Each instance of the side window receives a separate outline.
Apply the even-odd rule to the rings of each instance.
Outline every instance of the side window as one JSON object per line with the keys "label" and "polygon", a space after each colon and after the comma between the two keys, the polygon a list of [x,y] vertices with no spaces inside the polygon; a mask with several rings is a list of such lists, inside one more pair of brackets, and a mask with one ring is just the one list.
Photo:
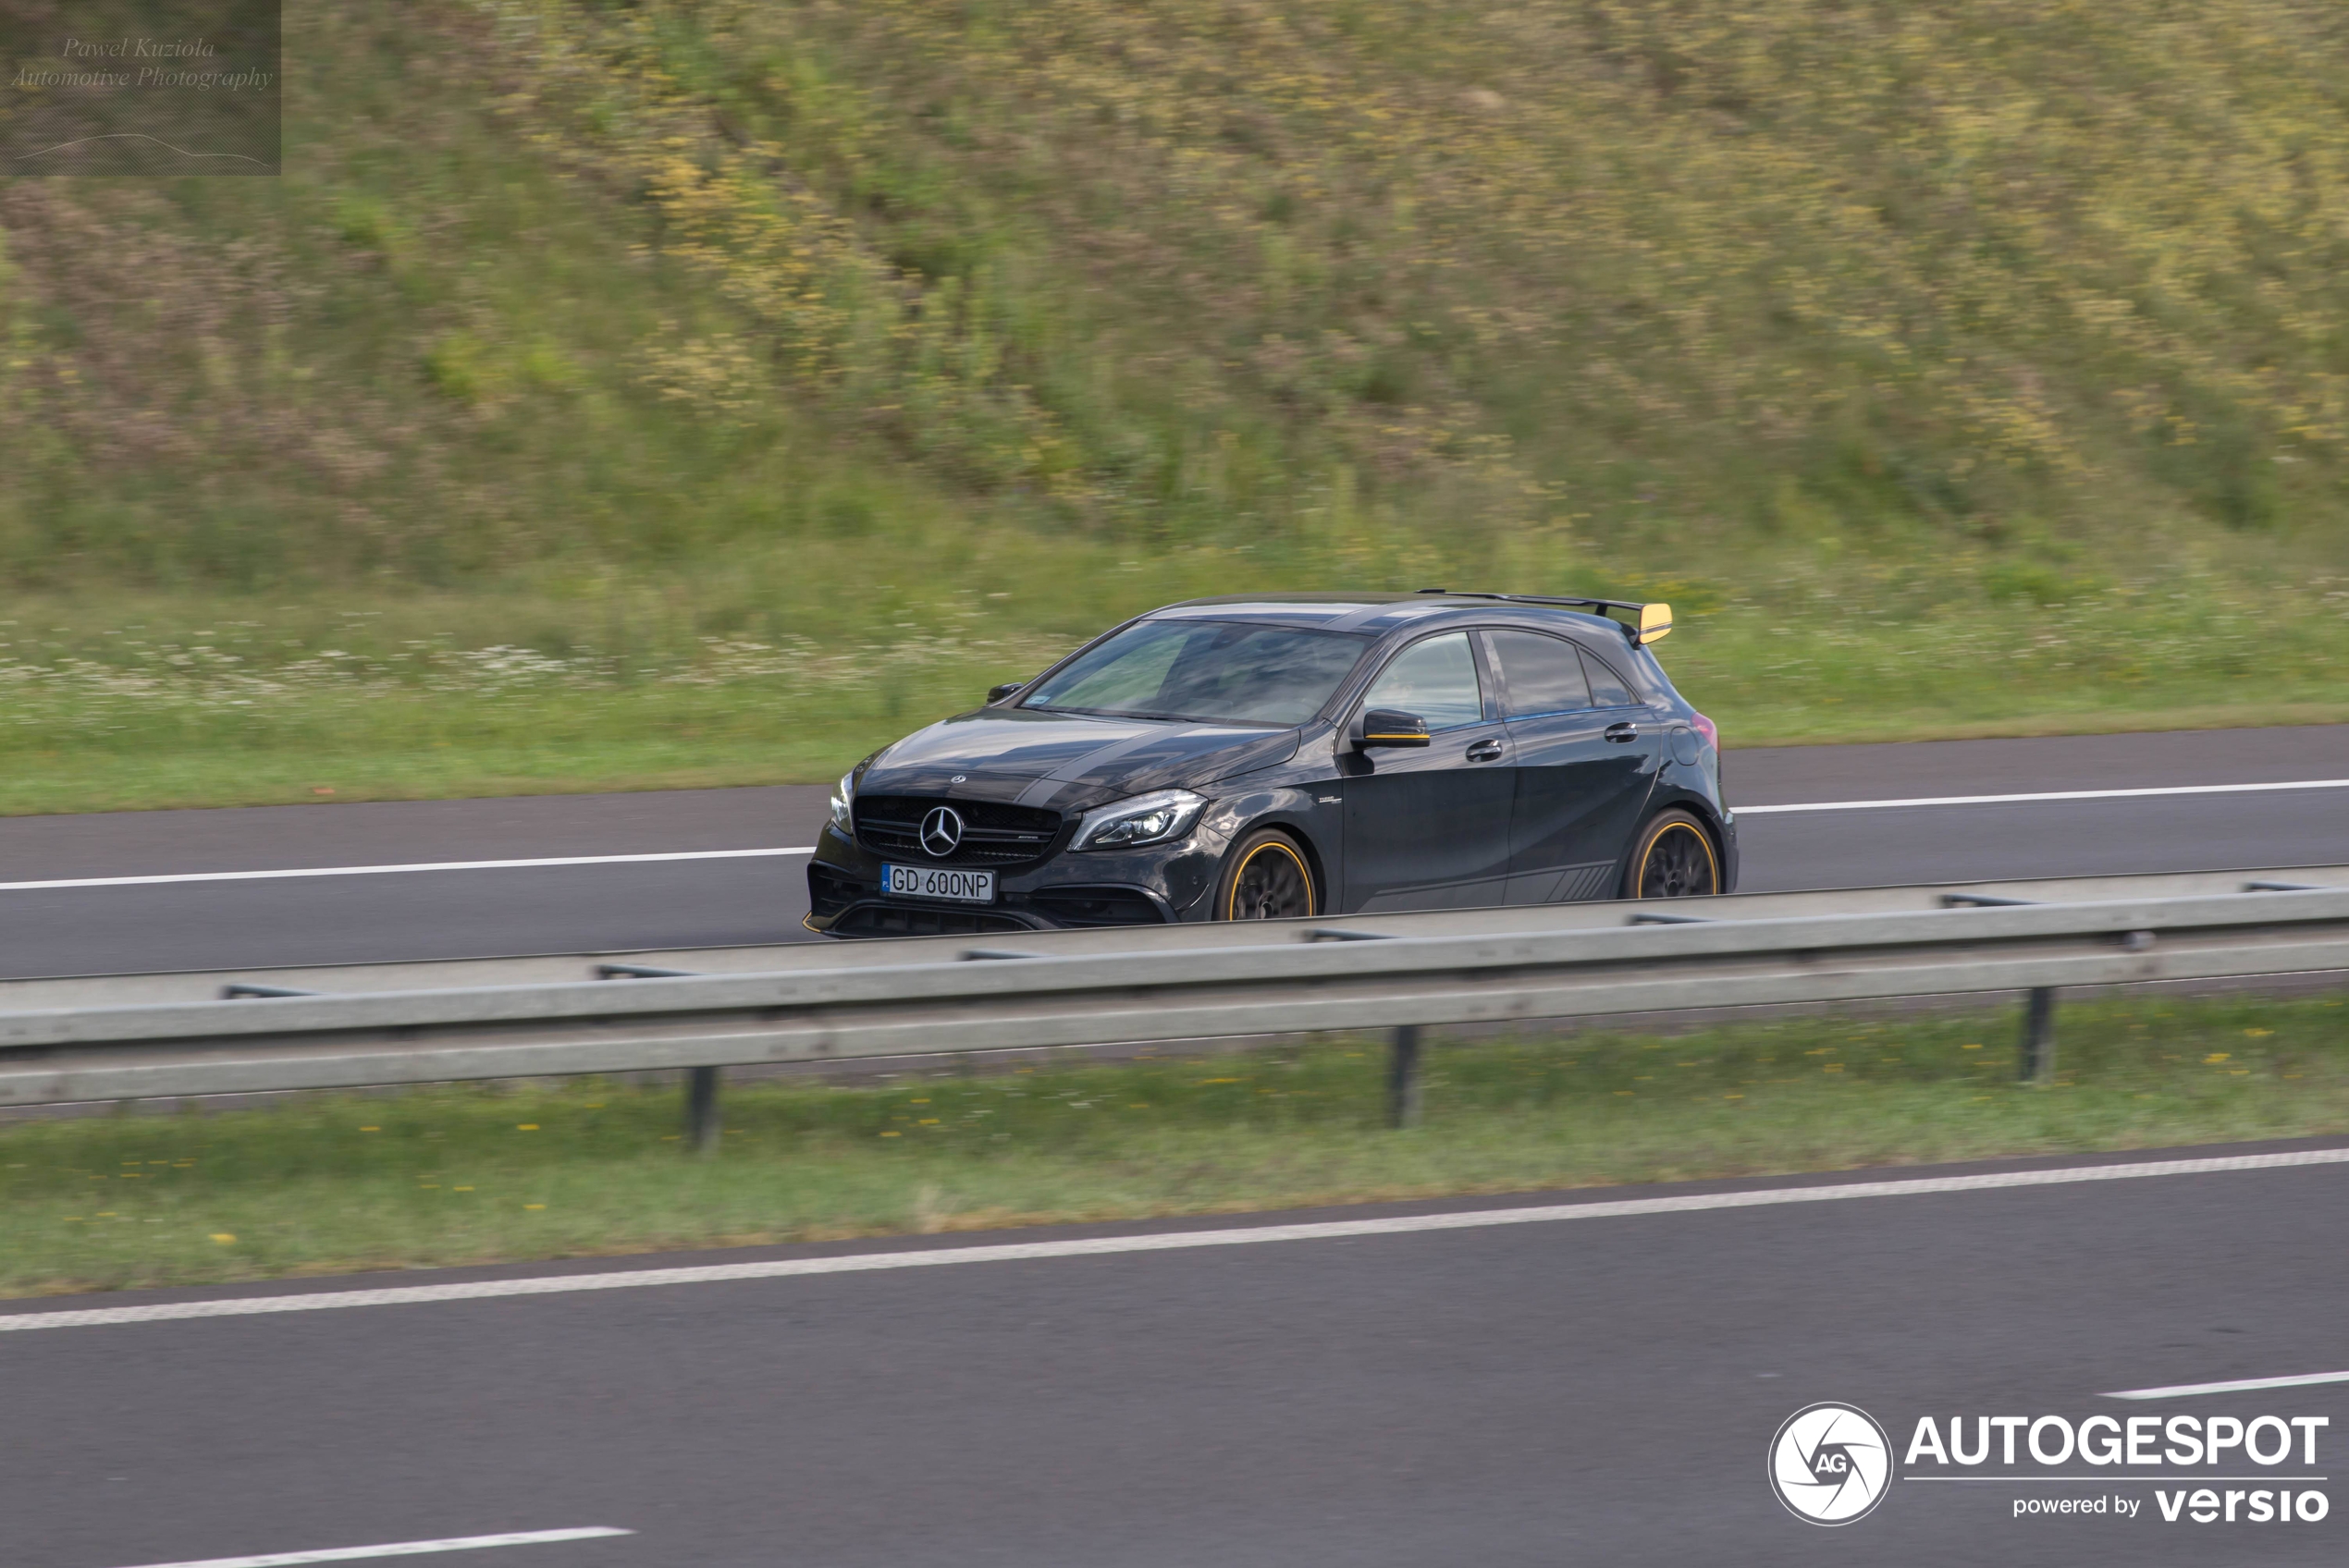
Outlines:
{"label": "side window", "polygon": [[1483,715],[1480,683],[1467,632],[1458,632],[1427,638],[1399,654],[1375,680],[1364,700],[1363,707],[1394,709],[1420,716],[1432,731],[1482,721]]}
{"label": "side window", "polygon": [[1651,706],[1666,706],[1670,704],[1675,691],[1651,648],[1640,647],[1633,651],[1629,669],[1637,692]]}
{"label": "side window", "polygon": [[1498,631],[1487,633],[1498,660],[1505,694],[1504,711],[1512,717],[1586,709],[1592,706],[1591,691],[1574,645],[1561,639],[1526,631]]}
{"label": "side window", "polygon": [[1593,704],[1599,707],[1626,706],[1633,704],[1635,701],[1620,678],[1604,663],[1585,650],[1581,656],[1591,689]]}

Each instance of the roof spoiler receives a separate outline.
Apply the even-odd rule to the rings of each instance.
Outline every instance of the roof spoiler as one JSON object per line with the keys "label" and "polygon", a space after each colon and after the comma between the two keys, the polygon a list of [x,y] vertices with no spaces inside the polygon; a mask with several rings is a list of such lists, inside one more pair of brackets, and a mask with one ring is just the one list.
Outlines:
{"label": "roof spoiler", "polygon": [[[1673,618],[1669,603],[1642,602],[1475,592],[1457,592],[1446,589],[1422,588],[1418,593],[1584,609],[1617,620],[1633,644],[1643,646],[1658,642],[1673,631]],[[1608,610],[1628,612],[1629,619],[1607,615]]]}

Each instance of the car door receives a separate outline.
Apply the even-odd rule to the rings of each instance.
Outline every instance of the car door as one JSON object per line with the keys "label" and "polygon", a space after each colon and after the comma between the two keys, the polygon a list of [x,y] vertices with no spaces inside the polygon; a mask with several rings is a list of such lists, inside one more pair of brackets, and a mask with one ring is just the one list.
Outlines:
{"label": "car door", "polygon": [[1377,749],[1341,754],[1345,823],[1346,893],[1340,908],[1351,913],[1474,907],[1500,902],[1507,874],[1512,792],[1507,730],[1484,693],[1480,657],[1468,631],[1430,635],[1392,656],[1353,711],[1386,707],[1418,715],[1428,727],[1431,741],[1425,749]]}
{"label": "car door", "polygon": [[1510,904],[1535,904],[1613,897],[1617,864],[1636,827],[1656,768],[1660,736],[1617,672],[1568,639],[1533,631],[1498,629],[1483,634],[1496,672],[1511,749],[1512,795],[1509,866],[1504,900]]}

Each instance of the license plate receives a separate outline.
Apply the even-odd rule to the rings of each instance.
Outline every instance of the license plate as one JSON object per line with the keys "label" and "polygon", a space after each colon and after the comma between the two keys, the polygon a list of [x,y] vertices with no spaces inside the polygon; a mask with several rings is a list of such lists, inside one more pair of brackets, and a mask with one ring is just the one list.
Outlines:
{"label": "license plate", "polygon": [[935,867],[883,865],[881,889],[888,895],[977,903],[992,903],[995,898],[995,876],[994,872]]}

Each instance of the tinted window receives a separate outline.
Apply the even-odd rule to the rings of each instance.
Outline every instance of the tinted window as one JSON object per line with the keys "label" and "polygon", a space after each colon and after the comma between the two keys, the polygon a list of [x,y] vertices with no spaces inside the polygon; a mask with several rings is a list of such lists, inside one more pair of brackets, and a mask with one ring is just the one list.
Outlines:
{"label": "tinted window", "polygon": [[1419,716],[1431,730],[1480,722],[1483,716],[1479,679],[1466,631],[1428,638],[1409,647],[1393,660],[1373,684],[1364,701],[1364,707],[1394,709]]}
{"label": "tinted window", "polygon": [[1622,680],[1605,663],[1584,651],[1581,656],[1591,690],[1593,704],[1601,707],[1630,705],[1635,702]]}
{"label": "tinted window", "polygon": [[1574,645],[1560,639],[1531,632],[1501,631],[1489,633],[1500,668],[1505,694],[1505,712],[1519,717],[1586,709],[1592,705],[1590,690]]}
{"label": "tinted window", "polygon": [[1633,651],[1630,666],[1630,674],[1641,695],[1652,705],[1669,705],[1674,690],[1652,649],[1641,647]]}
{"label": "tinted window", "polygon": [[1020,705],[1135,717],[1288,726],[1303,723],[1319,711],[1359,658],[1365,640],[1355,635],[1257,624],[1185,620],[1141,622],[1089,650],[1042,683]]}

